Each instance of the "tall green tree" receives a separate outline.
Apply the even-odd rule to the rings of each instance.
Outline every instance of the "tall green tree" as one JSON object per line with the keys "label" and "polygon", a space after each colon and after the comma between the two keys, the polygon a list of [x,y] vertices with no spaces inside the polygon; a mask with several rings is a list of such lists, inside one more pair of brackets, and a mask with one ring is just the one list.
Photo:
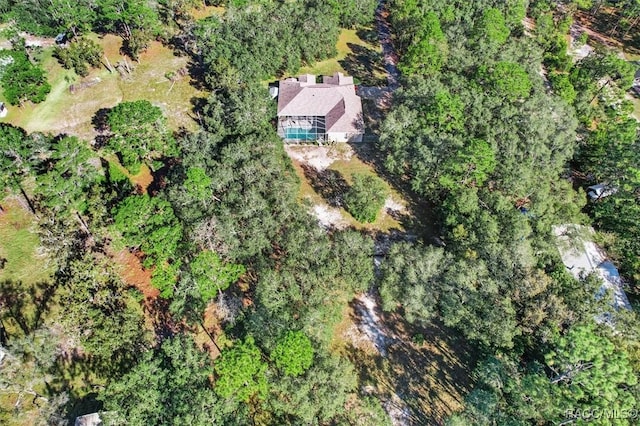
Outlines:
{"label": "tall green tree", "polygon": [[85,232],[91,236],[89,226],[83,216],[91,209],[88,203],[91,198],[89,192],[100,192],[100,185],[104,178],[101,161],[93,151],[88,147],[86,143],[74,137],[61,137],[52,144],[49,170],[37,177],[38,186],[37,190],[43,205],[57,216],[68,215],[77,219]]}
{"label": "tall green tree", "polygon": [[237,264],[226,263],[221,260],[218,254],[209,250],[205,250],[198,253],[190,263],[190,267],[191,273],[198,287],[202,299],[206,302],[215,297],[234,283],[244,274],[246,270],[243,265]]}
{"label": "tall green tree", "polygon": [[408,243],[399,243],[392,247],[388,257],[388,261],[382,264],[380,283],[380,293],[382,300],[382,306],[385,311],[393,311],[399,306],[403,307],[405,317],[412,322],[419,320],[427,321],[438,315],[437,300],[437,287],[436,282],[440,279],[450,259],[441,248],[415,246]]}
{"label": "tall green tree", "polygon": [[70,31],[75,37],[81,33],[91,30],[97,16],[97,2],[89,0],[82,0],[71,2],[64,0],[49,0],[49,12],[60,28],[66,31]]}
{"label": "tall green tree", "polygon": [[63,274],[58,274],[58,282],[61,286],[58,296],[62,304],[67,307],[59,320],[65,327],[68,334],[77,340],[85,352],[90,354],[101,370],[115,376],[119,370],[137,361],[140,355],[149,348],[150,340],[144,325],[142,310],[107,259],[97,256],[92,253],[88,253],[77,259],[72,259],[65,267]]}
{"label": "tall green tree", "polygon": [[255,343],[253,338],[249,336],[243,341],[239,341],[231,348],[224,350],[213,366],[217,377],[215,385],[215,392],[223,398],[235,400],[239,402],[248,402],[252,398],[262,399],[267,395],[268,387],[265,375],[268,366],[262,359],[262,353]]}
{"label": "tall green tree", "polygon": [[352,183],[344,198],[346,208],[359,222],[374,222],[383,206],[387,196],[387,189],[383,181],[376,176],[364,174],[352,174]]}
{"label": "tall green tree", "polygon": [[154,277],[151,282],[160,289],[163,296],[168,297],[172,295],[179,265],[178,248],[183,236],[183,227],[176,217],[170,203],[157,197],[150,197],[146,194],[130,196],[117,205],[114,211],[114,222],[115,228],[124,237],[124,242],[130,249],[141,250],[144,256],[143,264],[147,269],[155,265]]}
{"label": "tall green tree", "polygon": [[521,65],[511,62],[505,61],[501,61],[489,67],[484,66],[479,68],[478,75],[480,82],[485,84],[499,95],[503,96],[512,101],[528,97],[532,88],[532,84],[528,75]]}
{"label": "tall green tree", "polygon": [[24,51],[16,50],[4,51],[0,53],[0,58],[9,62],[0,67],[0,73],[4,96],[11,105],[21,105],[27,101],[35,103],[39,103],[45,100],[51,89],[51,87],[47,80],[46,72],[38,66],[32,63]]}
{"label": "tall green tree", "polygon": [[160,23],[156,10],[151,3],[141,0],[101,0],[98,4],[98,24],[109,31],[116,31],[125,41],[124,47],[128,54],[137,59],[140,52],[146,48],[147,44],[155,34],[159,31]]}
{"label": "tall green tree", "polygon": [[510,31],[506,24],[505,18],[498,8],[490,8],[484,11],[477,33],[479,38],[486,38],[490,43],[498,45],[504,44],[509,36]]}
{"label": "tall green tree", "polygon": [[128,372],[121,377],[112,378],[104,391],[100,392],[99,397],[108,413],[104,413],[105,421],[114,424],[149,425],[173,424],[208,425],[222,425],[235,420],[242,425],[242,413],[234,411],[235,407],[221,403],[212,389],[210,377],[213,372],[209,358],[199,350],[188,336],[176,336],[163,342],[160,348],[145,352],[143,358]]}
{"label": "tall green tree", "polygon": [[18,191],[25,200],[31,212],[35,214],[35,208],[34,204],[24,188],[23,182],[26,178],[34,175],[36,166],[37,168],[41,161],[39,154],[46,153],[48,142],[39,137],[28,137],[23,129],[4,123],[0,123],[0,171],[0,188],[7,190]]}
{"label": "tall green tree", "polygon": [[419,26],[420,32],[416,34],[414,40],[407,48],[398,67],[404,74],[411,75],[432,75],[438,72],[444,65],[446,61],[448,47],[446,39],[440,25],[440,21],[437,14],[428,11],[420,20]]}
{"label": "tall green tree", "polygon": [[282,423],[292,422],[304,424],[325,423],[342,420],[341,416],[345,415],[345,407],[357,386],[357,376],[351,363],[341,357],[327,356],[318,356],[314,363],[303,376],[292,376],[288,375],[277,377],[271,387],[269,397],[265,405],[275,418],[275,422]]}
{"label": "tall green tree", "polygon": [[482,186],[494,170],[496,166],[495,154],[492,147],[485,141],[478,139],[473,139],[466,144],[443,164],[443,171],[439,179],[439,184],[448,189],[455,189],[465,185],[473,185]]}
{"label": "tall green tree", "polygon": [[302,374],[312,366],[314,351],[310,339],[303,333],[299,331],[289,331],[281,338],[270,355],[271,359],[281,371],[290,376],[298,376]]}
{"label": "tall green tree", "polygon": [[131,172],[135,174],[139,171],[141,163],[145,163],[153,169],[158,167],[157,161],[163,158],[177,155],[177,150],[173,136],[168,128],[161,109],[144,100],[120,103],[108,112],[107,123],[112,134],[107,145],[120,156],[123,165]]}
{"label": "tall green tree", "polygon": [[[627,413],[637,409],[638,403],[636,398],[638,379],[627,352],[616,347],[612,341],[591,323],[574,326],[564,335],[557,338],[552,349],[546,353],[544,366],[534,362],[522,370],[514,360],[503,356],[489,358],[480,364],[475,373],[479,386],[466,397],[466,411],[451,418],[451,424],[485,424],[489,423],[514,424],[521,422],[533,424],[588,421],[593,414],[606,421],[610,419],[604,413]],[[635,420],[621,415],[614,424],[631,425]]]}

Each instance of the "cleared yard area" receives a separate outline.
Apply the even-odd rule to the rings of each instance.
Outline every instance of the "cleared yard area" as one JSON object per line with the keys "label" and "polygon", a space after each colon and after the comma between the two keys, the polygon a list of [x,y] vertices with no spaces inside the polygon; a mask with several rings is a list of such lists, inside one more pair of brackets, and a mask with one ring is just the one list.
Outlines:
{"label": "cleared yard area", "polygon": [[311,213],[316,216],[321,226],[328,228],[332,227],[339,228],[352,227],[366,230],[387,232],[395,229],[401,231],[405,230],[404,222],[409,216],[406,202],[398,192],[394,190],[392,186],[385,182],[387,193],[387,201],[375,222],[364,224],[357,221],[343,208],[342,196],[351,184],[352,174],[357,173],[375,175],[372,165],[366,163],[356,156],[352,147],[347,144],[336,144],[328,146],[302,146],[288,145],[286,149],[301,180],[300,192],[299,196],[302,202],[308,205]]}
{"label": "cleared yard area", "polygon": [[[126,59],[134,71],[124,79],[117,72],[111,73],[104,67],[92,70],[87,77],[81,78],[72,71],[63,69],[52,55],[53,48],[45,48],[40,55],[43,67],[46,69],[52,89],[45,102],[38,104],[28,103],[22,106],[8,106],[9,114],[1,120],[24,128],[29,132],[69,133],[91,141],[96,135],[92,122],[95,113],[102,108],[110,108],[121,102],[145,99],[160,107],[164,112],[172,129],[186,128],[192,130],[196,128],[196,123],[191,113],[194,99],[206,95],[194,87],[188,75],[179,78],[173,83],[167,77],[168,73],[177,73],[188,66],[188,58],[175,56],[173,51],[154,40],[137,62]],[[110,63],[114,66],[125,58],[120,52],[122,38],[112,35],[102,37],[92,36],[103,48]],[[72,84],[87,86],[72,93],[69,89]]]}

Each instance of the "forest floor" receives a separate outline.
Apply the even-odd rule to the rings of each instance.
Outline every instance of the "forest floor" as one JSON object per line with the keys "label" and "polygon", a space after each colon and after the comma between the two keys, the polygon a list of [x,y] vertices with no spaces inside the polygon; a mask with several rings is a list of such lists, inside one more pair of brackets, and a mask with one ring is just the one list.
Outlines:
{"label": "forest floor", "polygon": [[[0,120],[22,127],[29,132],[64,133],[78,136],[91,142],[97,134],[92,123],[95,113],[104,108],[110,108],[123,101],[131,101],[145,99],[162,109],[168,119],[168,123],[173,130],[184,128],[191,130],[197,128],[196,118],[192,114],[194,103],[206,94],[195,87],[188,74],[179,78],[173,83],[166,77],[167,73],[176,73],[188,67],[188,57],[175,56],[172,50],[153,40],[146,51],[141,54],[139,62],[125,60],[134,69],[130,74],[123,77],[117,72],[110,73],[106,66],[94,69],[84,78],[77,76],[73,71],[63,69],[53,55],[53,47],[44,47],[39,55],[43,67],[46,71],[52,88],[46,100],[39,104],[26,103],[22,106],[8,106],[9,114]],[[119,52],[123,41],[120,37],[109,35],[102,37],[91,35],[103,48],[112,67],[126,58]],[[73,85],[79,89],[73,92],[69,89]]]}
{"label": "forest floor", "polygon": [[448,415],[463,408],[463,398],[472,387],[471,374],[478,360],[472,348],[465,340],[459,337],[459,333],[436,322],[424,327],[415,326],[408,323],[398,315],[382,312],[376,294],[370,292],[359,296],[351,302],[334,334],[333,350],[351,359],[359,369],[361,392],[378,397],[395,425],[408,425],[441,424]]}
{"label": "forest floor", "polygon": [[603,6],[598,9],[598,13],[594,15],[587,11],[577,10],[574,17],[574,26],[587,33],[589,38],[607,46],[622,49],[626,54],[640,55],[640,40],[636,36],[637,32],[633,31],[625,32],[619,24],[621,16],[618,16],[618,10],[613,7]]}

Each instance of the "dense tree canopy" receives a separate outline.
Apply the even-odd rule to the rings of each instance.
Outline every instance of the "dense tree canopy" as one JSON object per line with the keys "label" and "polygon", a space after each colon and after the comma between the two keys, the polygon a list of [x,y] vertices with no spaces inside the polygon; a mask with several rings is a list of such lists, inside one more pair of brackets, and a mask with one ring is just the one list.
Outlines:
{"label": "dense tree canopy", "polygon": [[105,408],[111,412],[105,415],[105,420],[117,424],[147,425],[151,424],[158,425],[167,423],[201,425],[212,424],[221,425],[231,418],[212,392],[209,378],[213,371],[208,359],[194,344],[189,337],[176,337],[164,342],[159,349],[145,352],[143,359],[121,378],[112,381],[101,395]]}
{"label": "dense tree canopy", "polygon": [[[560,421],[567,409],[594,403],[563,399],[562,392],[588,397],[591,378],[585,377],[586,390],[553,378],[557,354],[592,357],[578,349],[584,331],[602,336],[593,328],[576,325],[579,321],[592,322],[599,308],[584,306],[597,287],[597,281],[574,282],[563,270],[553,243],[548,243],[551,224],[585,220],[579,211],[585,202],[561,177],[575,152],[592,168],[588,170],[600,180],[630,183],[628,189],[637,187],[628,171],[636,159],[628,150],[637,140],[635,121],[621,117],[629,111],[615,106],[599,113],[598,120],[615,116],[611,124],[599,124],[585,145],[578,147],[576,115],[594,130],[594,100],[607,103],[621,87],[628,87],[627,66],[612,56],[598,52],[569,69],[551,33],[536,39],[547,53],[516,31],[522,4],[445,5],[435,2],[400,1],[398,14],[392,18],[397,29],[411,29],[398,35],[400,51],[415,53],[412,36],[420,34],[419,17],[431,12],[437,15],[447,48],[447,61],[427,78],[416,76],[416,70],[405,69],[403,88],[395,95],[395,105],[382,123],[380,141],[387,169],[410,182],[412,189],[437,203],[445,244],[442,249],[405,243],[393,246],[381,268],[380,289],[384,309],[400,312],[411,322],[427,324],[435,318],[458,329],[488,354],[501,353],[499,361],[489,357],[479,369],[481,375],[500,367],[502,384],[494,384],[498,378],[490,376],[468,395],[465,413],[451,419],[452,424],[504,424],[521,421]],[[636,383],[628,376],[627,361],[613,361],[615,371],[625,373],[599,386],[635,406],[629,398]],[[544,58],[545,65],[556,66],[549,79],[556,97],[548,92],[536,74]],[[594,211],[616,202],[613,197],[595,204]],[[619,147],[628,154],[603,155],[605,145],[608,154]],[[534,358],[536,362],[524,372],[517,370]],[[632,235],[636,227],[628,222],[626,235]],[[609,346],[604,341],[597,345],[610,355]],[[618,222],[618,214],[609,209],[607,215]],[[625,253],[634,252],[634,244],[628,244]],[[617,395],[620,389],[630,390],[629,395]],[[430,57],[427,51],[421,53],[423,61]],[[595,360],[577,362],[583,366]],[[627,383],[620,386],[618,377]]]}
{"label": "dense tree canopy", "polygon": [[43,102],[50,91],[51,87],[47,80],[46,74],[44,70],[31,62],[25,52],[19,50],[5,51],[0,52],[0,58],[1,62],[0,69],[0,81],[2,85],[4,96],[11,105],[16,105],[21,104],[26,101],[37,103]]}
{"label": "dense tree canopy", "polygon": [[[477,368],[476,373],[480,386],[467,397],[468,409],[451,419],[451,424],[512,423],[522,422],[531,423],[559,422],[575,420],[584,421],[595,415],[603,419],[607,410],[619,413],[630,413],[636,405],[637,376],[633,372],[626,352],[618,352],[610,338],[594,329],[594,325],[578,325],[556,340],[556,349],[545,354],[545,363],[534,363],[523,369],[504,357],[489,358]],[[623,425],[632,424],[634,419],[622,414],[616,423]]]}
{"label": "dense tree canopy", "polygon": [[431,75],[440,70],[446,61],[447,47],[446,40],[441,28],[438,16],[434,12],[429,12],[420,18],[420,22],[415,24],[422,30],[414,36],[415,38],[408,47],[399,66],[402,72],[408,75]]}
{"label": "dense tree canopy", "polygon": [[[189,57],[192,83],[209,91],[205,98],[192,99],[198,129],[171,129],[161,109],[147,100],[125,101],[93,117],[99,137],[89,143],[71,135],[43,135],[0,123],[0,189],[12,198],[0,199],[1,250],[6,232],[40,239],[32,249],[44,273],[43,283],[0,279],[1,423],[7,418],[23,425],[32,412],[46,424],[66,424],[82,410],[100,411],[106,424],[160,425],[303,424],[387,425],[399,397],[403,413],[423,409],[437,393],[435,381],[465,405],[446,421],[444,409],[425,422],[461,425],[564,423],[576,409],[634,410],[638,405],[638,340],[636,311],[610,310],[608,297],[594,297],[601,285],[597,275],[575,280],[561,261],[551,231],[555,224],[593,222],[603,232],[597,237],[630,282],[639,276],[638,127],[624,98],[635,69],[614,52],[599,49],[575,64],[567,54],[566,36],[576,7],[568,2],[509,0],[456,1],[394,0],[385,3],[402,74],[387,109],[365,101],[365,115],[380,119],[379,142],[353,150],[374,167],[365,175],[355,174],[338,200],[360,222],[374,221],[390,192],[405,196],[408,208],[397,229],[387,231],[388,220],[346,229],[323,229],[310,214],[298,174],[274,129],[275,105],[264,84],[334,55],[340,25],[366,40],[377,1],[163,0],[0,1],[0,15],[20,29],[43,35],[68,34],[70,45],[56,49],[61,63],[82,75],[101,58],[89,32],[120,34],[124,51],[135,58],[153,37]],[[45,55],[21,49],[0,54],[13,85],[16,104],[45,97],[46,77],[31,60]],[[389,347],[378,352],[360,339],[362,320],[376,320]],[[637,25],[636,2],[627,2],[610,34],[618,36]],[[616,192],[589,203],[579,186],[602,183]],[[360,307],[365,290],[374,302],[378,292],[384,312],[364,319]],[[138,173],[143,165],[151,169],[152,184],[142,187]],[[596,16],[603,1],[576,4]],[[207,18],[191,19],[190,13],[203,4],[225,7],[195,11]],[[31,207],[20,221],[13,216],[21,203]],[[23,254],[20,246],[9,257],[9,270]],[[416,367],[422,372],[403,383],[403,373]],[[527,8],[536,28],[522,26]],[[414,393],[415,386],[429,383],[426,394]],[[448,341],[438,341],[437,330],[445,330]],[[359,48],[348,44],[356,58]]]}
{"label": "dense tree canopy", "polygon": [[167,127],[166,120],[160,108],[152,105],[148,100],[137,101],[120,103],[109,111],[107,117],[107,123],[112,134],[108,143],[109,148],[118,154],[124,166],[132,173],[138,173],[141,164],[145,163],[154,169],[158,167],[156,160],[177,155],[177,151],[173,136]]}
{"label": "dense tree canopy", "polygon": [[196,32],[198,52],[202,57],[208,69],[207,81],[211,87],[223,87],[228,84],[236,85],[240,82],[258,81],[287,72],[294,73],[304,64],[327,58],[335,53],[335,44],[338,34],[337,16],[326,2],[305,1],[296,2],[267,3],[258,7],[231,9],[223,21],[215,16],[199,24]]}
{"label": "dense tree canopy", "polygon": [[203,300],[207,301],[215,297],[217,294],[226,289],[232,284],[245,272],[245,268],[241,265],[235,264],[224,263],[216,253],[211,251],[206,250],[200,252],[190,263],[190,269]]}

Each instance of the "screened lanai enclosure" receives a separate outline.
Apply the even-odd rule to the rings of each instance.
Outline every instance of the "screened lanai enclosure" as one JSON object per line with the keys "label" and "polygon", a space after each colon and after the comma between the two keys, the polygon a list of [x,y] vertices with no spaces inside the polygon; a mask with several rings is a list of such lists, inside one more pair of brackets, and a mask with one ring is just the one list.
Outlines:
{"label": "screened lanai enclosure", "polygon": [[277,133],[287,142],[303,142],[316,141],[321,142],[326,141],[326,124],[325,117],[321,116],[289,116],[285,117],[279,117]]}

